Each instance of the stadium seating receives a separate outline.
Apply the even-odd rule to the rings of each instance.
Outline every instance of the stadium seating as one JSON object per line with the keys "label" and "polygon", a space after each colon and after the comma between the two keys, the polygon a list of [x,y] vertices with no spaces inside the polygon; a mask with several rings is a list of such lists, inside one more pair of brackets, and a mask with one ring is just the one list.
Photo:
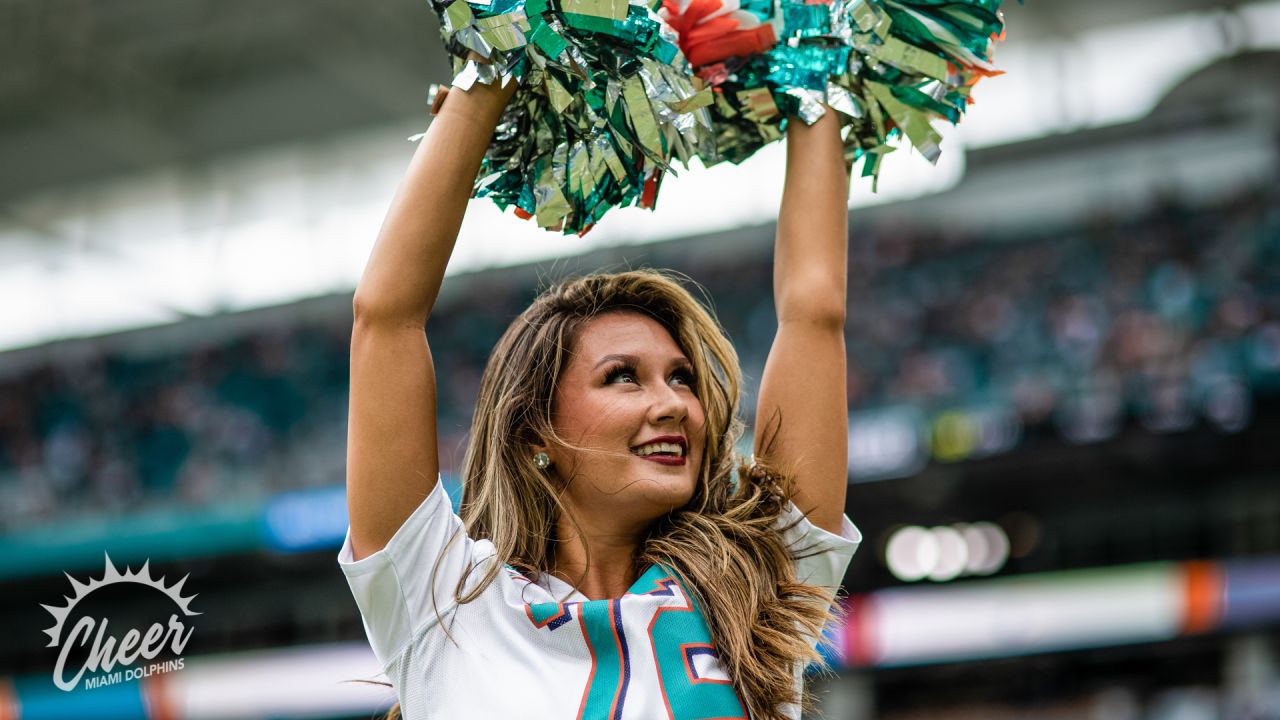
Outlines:
{"label": "stadium seating", "polygon": [[[1169,200],[1135,217],[1096,217],[1072,227],[1032,228],[994,238],[892,225],[853,231],[848,317],[849,403],[854,411],[908,404],[930,411],[991,403],[1012,410],[1025,427],[1047,427],[1074,441],[1090,441],[1118,422],[1139,422],[1154,432],[1176,431],[1204,421],[1230,432],[1248,423],[1252,398],[1280,390],[1280,192],[1265,188],[1209,207]],[[342,484],[349,318],[337,315],[325,325],[307,321],[261,328],[230,343],[145,360],[111,355],[40,368],[0,383],[0,532],[11,532],[56,520],[121,515],[147,508],[197,506],[229,498],[254,498],[282,490]],[[533,288],[502,286],[455,298],[430,321],[440,389],[442,466],[456,472],[483,364],[502,329],[532,296]],[[768,255],[679,268],[706,286],[751,378],[759,377],[774,329]]]}

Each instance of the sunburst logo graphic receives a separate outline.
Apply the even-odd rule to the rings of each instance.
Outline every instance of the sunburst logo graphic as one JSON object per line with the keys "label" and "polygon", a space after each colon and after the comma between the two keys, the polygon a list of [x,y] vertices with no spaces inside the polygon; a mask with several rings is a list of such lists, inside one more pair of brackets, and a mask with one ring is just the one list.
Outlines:
{"label": "sunburst logo graphic", "polygon": [[[131,584],[159,591],[173,602],[185,617],[202,614],[190,609],[190,604],[198,595],[182,596],[182,589],[190,574],[170,586],[165,586],[165,577],[153,578],[147,560],[138,571],[130,571],[128,566],[122,574],[112,562],[108,554],[104,553],[105,569],[102,578],[81,582],[68,573],[64,573],[72,585],[73,594],[65,596],[66,606],[40,605],[54,617],[54,626],[43,631],[51,638],[47,646],[61,648],[53,675],[55,685],[66,692],[76,689],[85,673],[106,673],[85,678],[85,690],[182,668],[183,660],[180,655],[192,633],[177,613],[171,613],[167,624],[154,623],[143,632],[133,627],[119,638],[109,634],[109,620],[83,616],[67,631],[66,619],[82,600],[103,587]],[[87,646],[92,643],[86,662],[68,679],[66,669],[69,654],[74,648]],[[142,667],[129,667],[140,660],[152,660],[166,648],[171,649],[178,657],[174,660]]]}

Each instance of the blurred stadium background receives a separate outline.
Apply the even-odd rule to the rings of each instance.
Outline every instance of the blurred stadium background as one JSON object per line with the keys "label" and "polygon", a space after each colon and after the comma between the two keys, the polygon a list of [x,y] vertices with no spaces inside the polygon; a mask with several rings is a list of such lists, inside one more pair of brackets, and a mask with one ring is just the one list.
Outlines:
{"label": "blurred stadium background", "polygon": [[[1179,720],[1280,718],[1280,2],[1036,0],[1006,8],[1010,36],[996,56],[1009,75],[980,84],[971,118],[949,135],[937,170],[901,153],[876,197],[859,182],[850,216],[849,399],[851,414],[848,512],[867,538],[846,576],[850,619],[833,631],[835,676],[817,680],[830,719],[1070,718]],[[423,2],[3,0],[0,4],[0,638],[0,718],[366,718],[390,704],[386,689],[344,681],[381,678],[334,557],[346,525],[342,484],[350,296],[387,203],[425,120],[425,84],[448,79],[431,12]],[[773,330],[769,257],[782,173],[776,150],[745,165],[690,173],[667,186],[655,214],[619,211],[584,239],[545,235],[483,204],[470,212],[432,329],[440,382],[445,479],[454,483],[487,349],[541,283],[567,271],[645,265],[678,268],[706,286],[750,376],[758,378]],[[49,681],[57,651],[46,646],[51,606],[104,567],[104,551],[119,567],[143,565],[198,594],[184,669],[108,687],[64,693]],[[104,590],[93,607],[122,629],[151,612]]]}

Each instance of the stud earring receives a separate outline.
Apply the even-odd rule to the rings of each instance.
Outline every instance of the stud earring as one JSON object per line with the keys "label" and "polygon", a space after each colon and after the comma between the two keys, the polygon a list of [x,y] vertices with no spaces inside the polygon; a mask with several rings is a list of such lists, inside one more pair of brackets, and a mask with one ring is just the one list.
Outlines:
{"label": "stud earring", "polygon": [[549,455],[545,452],[539,452],[534,455],[534,460],[536,467],[540,470],[544,470],[551,465]]}

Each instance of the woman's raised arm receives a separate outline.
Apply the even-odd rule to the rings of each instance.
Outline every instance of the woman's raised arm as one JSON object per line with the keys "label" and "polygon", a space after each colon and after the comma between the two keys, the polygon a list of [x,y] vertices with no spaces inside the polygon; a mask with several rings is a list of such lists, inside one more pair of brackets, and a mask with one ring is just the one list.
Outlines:
{"label": "woman's raised arm", "polygon": [[439,469],[436,418],[436,385],[434,368],[424,326],[435,302],[479,165],[515,83],[503,88],[476,83],[469,92],[452,91],[421,142],[395,195],[355,293],[351,354],[347,466],[347,498],[352,545],[356,560],[380,550],[434,487]]}
{"label": "woman's raised arm", "polygon": [[[773,279],[778,328],[762,377],[756,416],[756,455],[775,466],[792,470],[796,479],[795,504],[816,525],[837,534],[840,530],[847,484],[848,419],[844,328],[847,296],[848,178],[836,114],[830,109],[812,127],[795,118],[788,123],[786,178],[776,237]],[[761,447],[767,429],[780,420],[769,447]]]}

